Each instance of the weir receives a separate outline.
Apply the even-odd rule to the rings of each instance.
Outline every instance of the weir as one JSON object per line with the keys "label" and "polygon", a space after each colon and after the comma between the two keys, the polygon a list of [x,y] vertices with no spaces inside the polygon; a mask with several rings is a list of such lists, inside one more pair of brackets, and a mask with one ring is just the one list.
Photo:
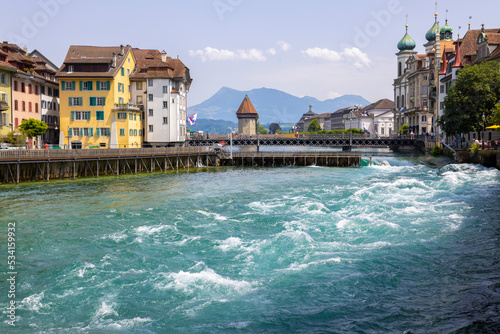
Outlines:
{"label": "weir", "polygon": [[183,169],[219,166],[219,156],[203,147],[192,147],[190,148],[156,148],[122,149],[69,150],[0,150],[0,179],[2,183],[15,183],[35,181],[48,181],[56,179],[75,179],[81,177],[118,176],[122,174],[131,174],[175,171]]}

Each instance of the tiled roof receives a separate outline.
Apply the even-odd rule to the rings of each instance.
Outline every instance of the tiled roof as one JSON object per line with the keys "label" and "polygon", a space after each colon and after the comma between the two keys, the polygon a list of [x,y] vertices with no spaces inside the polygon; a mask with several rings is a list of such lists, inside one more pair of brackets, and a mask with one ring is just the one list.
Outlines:
{"label": "tiled roof", "polygon": [[[482,31],[481,28],[476,30],[470,30],[463,36],[462,42],[460,46],[461,60],[462,64],[466,64],[466,56],[473,56],[477,54],[477,39],[479,35]],[[485,32],[489,39],[490,35],[495,39],[497,38],[492,35],[500,34],[500,29],[496,28],[497,29],[485,29]]]}
{"label": "tiled roof", "polygon": [[257,115],[258,114],[255,108],[250,100],[248,96],[245,96],[239,108],[236,113],[237,115],[246,114],[253,114]]}
{"label": "tiled roof", "polygon": [[382,99],[378,101],[367,106],[360,110],[363,112],[366,112],[370,110],[385,109],[391,110],[394,109],[394,102],[388,99]]}
{"label": "tiled roof", "polygon": [[[123,54],[121,54],[122,46],[112,47],[86,46],[70,46],[63,64],[57,74],[60,77],[114,77],[125,61],[131,48],[130,46],[123,46]],[[112,64],[113,60],[113,52],[116,56],[116,67],[109,66],[108,72],[74,72],[68,73],[67,68],[68,64],[77,64],[81,63],[94,64]]]}
{"label": "tiled roof", "polygon": [[157,50],[153,50],[147,49],[143,50],[139,49],[133,49],[137,64],[137,68],[130,78],[134,79],[143,78],[143,79],[152,78],[183,79],[186,75],[187,67],[178,59],[173,59],[170,57],[166,57],[166,62],[162,62],[162,54]]}
{"label": "tiled roof", "polygon": [[7,62],[0,61],[0,68],[9,70],[13,71],[17,71],[17,68],[9,63]]}

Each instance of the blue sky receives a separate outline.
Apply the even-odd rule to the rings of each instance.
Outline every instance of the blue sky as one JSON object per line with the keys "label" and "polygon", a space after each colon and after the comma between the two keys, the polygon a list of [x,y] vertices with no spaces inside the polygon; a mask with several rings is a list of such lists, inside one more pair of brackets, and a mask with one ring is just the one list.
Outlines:
{"label": "blue sky", "polygon": [[[435,1],[381,0],[359,0],[343,1],[321,0],[186,0],[178,1],[164,0],[122,1],[100,0],[21,0],[5,2],[9,12],[3,15],[2,39],[28,47],[29,51],[37,49],[59,66],[62,62],[70,45],[92,45],[107,46],[125,44],[135,47],[165,50],[169,56],[178,57],[190,68],[194,81],[189,94],[188,104],[193,105],[204,101],[224,86],[242,90],[265,87],[278,89],[297,96],[312,96],[322,100],[346,94],[358,94],[371,101],[383,98],[393,98],[392,84],[396,71],[395,53],[397,44],[404,34],[406,17],[408,13],[409,34],[417,43],[417,51],[423,52],[424,35],[434,22]],[[438,1],[438,20],[442,27],[448,14],[448,24],[454,28],[454,39],[460,25],[462,36],[466,31],[470,15],[473,29],[479,29],[483,22],[487,28],[500,27],[498,16],[500,6],[497,0],[486,0],[473,5],[470,1]]]}

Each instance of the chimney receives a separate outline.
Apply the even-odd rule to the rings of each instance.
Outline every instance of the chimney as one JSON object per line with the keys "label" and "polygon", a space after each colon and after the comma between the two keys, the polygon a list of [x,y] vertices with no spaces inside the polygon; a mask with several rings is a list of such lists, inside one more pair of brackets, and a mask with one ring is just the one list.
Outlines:
{"label": "chimney", "polygon": [[123,43],[120,47],[120,56],[123,56],[124,54],[124,47]]}
{"label": "chimney", "polygon": [[115,52],[113,52],[112,57],[113,55],[112,61],[112,65],[110,65],[114,68],[116,68],[117,61],[117,57]]}
{"label": "chimney", "polygon": [[26,54],[28,51],[27,45],[26,47],[25,45],[23,49]]}
{"label": "chimney", "polygon": [[164,61],[164,64],[167,60],[167,54],[165,50],[164,49],[161,53],[161,58],[163,63]]}

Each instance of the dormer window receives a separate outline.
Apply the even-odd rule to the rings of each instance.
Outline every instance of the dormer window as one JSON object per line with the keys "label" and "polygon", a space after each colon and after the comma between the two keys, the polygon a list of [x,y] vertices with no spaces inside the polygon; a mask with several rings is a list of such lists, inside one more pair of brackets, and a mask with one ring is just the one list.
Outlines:
{"label": "dormer window", "polygon": [[68,73],[70,73],[74,72],[74,65],[68,65]]}

